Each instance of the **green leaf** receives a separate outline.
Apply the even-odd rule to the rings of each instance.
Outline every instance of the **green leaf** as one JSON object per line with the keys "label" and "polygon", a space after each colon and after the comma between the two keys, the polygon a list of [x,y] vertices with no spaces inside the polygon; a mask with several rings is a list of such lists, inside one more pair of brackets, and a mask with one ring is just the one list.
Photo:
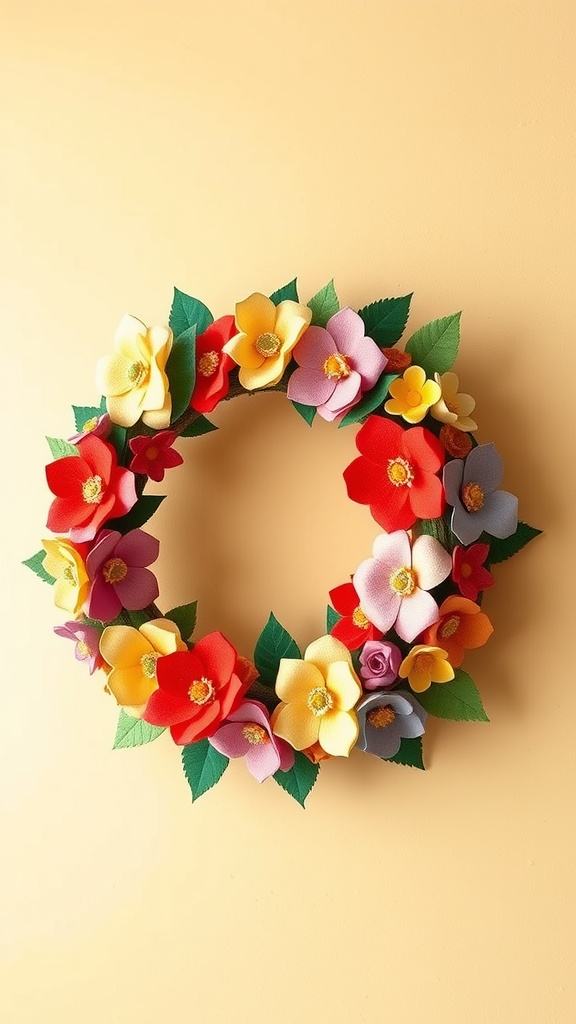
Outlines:
{"label": "green leaf", "polygon": [[292,402],[293,406],[302,418],[311,426],[317,411],[316,407],[302,404],[297,402]]}
{"label": "green leaf", "polygon": [[440,718],[458,721],[489,721],[483,706],[480,695],[471,677],[461,669],[456,669],[454,681],[441,684],[433,683],[428,690],[417,694],[418,701],[430,715]]}
{"label": "green leaf", "polygon": [[[114,446],[118,457],[118,462],[122,464],[126,450],[127,436],[127,428],[121,426],[117,424],[112,424],[109,435],[106,440]],[[129,453],[130,457],[131,459],[131,453]]]}
{"label": "green leaf", "polygon": [[194,630],[196,624],[197,610],[197,601],[195,601],[184,605],[176,607],[167,612],[165,617],[173,622],[178,626],[181,635],[184,640],[188,640],[191,636]]}
{"label": "green leaf", "polygon": [[112,749],[129,748],[140,746],[151,742],[159,737],[166,730],[162,727],[158,727],[150,724],[140,719],[133,718],[121,709],[118,721],[116,733]]}
{"label": "green leaf", "polygon": [[281,658],[301,658],[301,653],[293,638],[271,613],[267,623],[256,643],[254,654],[254,661],[260,676],[260,681],[266,685],[274,687],[280,662]]}
{"label": "green leaf", "polygon": [[490,551],[488,559],[488,564],[497,564],[511,557],[519,551],[534,538],[543,532],[522,522],[519,522],[516,531],[510,537],[503,539],[489,538],[490,547]]}
{"label": "green leaf", "polygon": [[399,375],[394,374],[392,375],[383,375],[372,390],[366,393],[362,398],[343,418],[339,425],[341,427],[358,422],[366,418],[369,414],[382,405],[386,397],[390,383]]}
{"label": "green leaf", "polygon": [[166,372],[169,381],[172,404],[171,422],[177,419],[189,406],[192,393],[194,388],[196,372],[195,356],[196,328],[193,324],[175,338],[171,352],[166,365]]}
{"label": "green leaf", "polygon": [[311,325],[325,327],[327,322],[340,308],[339,300],[335,291],[333,279],[326,286],[318,291],[308,303],[312,311]]}
{"label": "green leaf", "polygon": [[432,322],[425,325],[413,334],[406,344],[405,349],[412,357],[413,363],[422,367],[428,376],[432,377],[434,372],[443,373],[450,369],[455,361],[458,352],[460,333],[460,322],[461,312]]}
{"label": "green leaf", "polygon": [[106,523],[106,528],[116,530],[124,534],[133,529],[139,528],[147,522],[156,511],[166,496],[154,495],[142,495],[128,513],[124,516],[113,519]]}
{"label": "green leaf", "polygon": [[174,295],[169,318],[169,323],[175,338],[179,337],[191,327],[195,327],[197,336],[202,334],[213,321],[213,317],[209,309],[199,300],[190,296],[174,287]]}
{"label": "green leaf", "polygon": [[448,521],[443,517],[435,519],[424,519],[417,522],[415,529],[418,535],[425,534],[433,537],[438,540],[447,551],[451,552],[458,542],[451,529]]}
{"label": "green leaf", "polygon": [[187,426],[180,434],[181,437],[194,437],[203,435],[218,429],[215,425],[208,420],[205,416],[200,415]]}
{"label": "green leaf", "polygon": [[63,439],[48,437],[46,439],[52,454],[55,460],[65,457],[79,455],[79,450],[77,446]]}
{"label": "green leaf", "polygon": [[339,621],[342,617],[332,606],[328,605],[326,611],[326,627],[327,633],[330,633],[335,624]]}
{"label": "green leaf", "polygon": [[291,300],[298,302],[299,300],[297,288],[297,280],[296,278],[270,295],[270,299],[277,305],[282,301],[287,300]]}
{"label": "green leaf", "polygon": [[52,585],[55,581],[55,578],[50,575],[44,568],[43,564],[46,553],[45,549],[36,553],[28,559],[21,563],[29,568],[42,580]]}
{"label": "green leaf", "polygon": [[381,347],[391,347],[401,338],[408,318],[412,293],[404,296],[375,301],[359,310],[359,314],[364,322],[367,336],[371,338]]}
{"label": "green leaf", "polygon": [[278,771],[273,776],[274,780],[304,808],[305,801],[316,781],[320,766],[312,763],[302,752],[295,751],[295,759],[293,767],[286,772]]}
{"label": "green leaf", "polygon": [[401,746],[397,754],[392,757],[383,759],[389,761],[425,770],[425,766],[423,761],[422,744],[422,737],[415,738],[405,738],[401,740]]}
{"label": "green leaf", "polygon": [[100,407],[92,406],[78,406],[72,405],[75,423],[75,428],[78,433],[84,432],[84,427],[87,422],[103,415],[106,410],[105,399],[103,399]]}
{"label": "green leaf", "polygon": [[193,802],[215,785],[219,780],[228,766],[229,760],[210,745],[208,739],[203,739],[192,744],[183,747],[182,754],[183,769],[191,790]]}

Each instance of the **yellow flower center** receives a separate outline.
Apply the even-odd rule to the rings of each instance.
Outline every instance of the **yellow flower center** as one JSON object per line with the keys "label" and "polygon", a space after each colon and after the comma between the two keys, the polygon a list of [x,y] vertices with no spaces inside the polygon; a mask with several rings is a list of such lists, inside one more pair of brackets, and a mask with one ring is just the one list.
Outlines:
{"label": "yellow flower center", "polygon": [[207,378],[213,376],[218,368],[220,360],[219,352],[212,350],[202,355],[198,360],[197,369],[201,375]]}
{"label": "yellow flower center", "polygon": [[108,560],[103,567],[103,576],[106,583],[114,584],[123,580],[126,576],[128,569],[126,562],[120,558],[116,557]]}
{"label": "yellow flower center", "polygon": [[90,648],[85,642],[80,640],[76,645],[76,649],[81,658],[89,658],[92,652]]}
{"label": "yellow flower center", "polygon": [[94,415],[94,417],[87,419],[82,428],[82,432],[85,433],[90,432],[94,430],[98,424],[98,417]]}
{"label": "yellow flower center", "polygon": [[470,513],[478,512],[483,507],[485,496],[483,489],[476,483],[472,482],[465,485],[462,489],[461,495],[462,501],[466,509]]}
{"label": "yellow flower center", "polygon": [[416,586],[416,580],[414,571],[407,567],[400,567],[393,571],[389,578],[389,585],[393,591],[403,597],[411,596]]}
{"label": "yellow flower center", "polygon": [[465,579],[468,579],[472,574],[472,569],[471,565],[467,563],[463,563],[461,566],[460,571],[461,576]]}
{"label": "yellow flower center", "polygon": [[255,346],[258,353],[265,358],[269,358],[272,357],[278,353],[281,347],[282,343],[280,339],[275,333],[265,332],[256,339]]}
{"label": "yellow flower center", "polygon": [[131,384],[135,387],[139,386],[144,381],[148,374],[148,369],[144,363],[140,361],[136,361],[129,366],[128,373],[128,378]]}
{"label": "yellow flower center", "polygon": [[202,676],[199,680],[194,680],[191,685],[188,691],[188,695],[191,702],[201,707],[214,699],[215,692],[212,681]]}
{"label": "yellow flower center", "polygon": [[367,720],[370,725],[377,729],[384,728],[391,724],[396,719],[396,714],[392,708],[388,706],[375,708],[368,712]]}
{"label": "yellow flower center", "polygon": [[86,480],[82,485],[82,494],[84,502],[88,504],[99,504],[103,497],[102,478],[98,475],[94,475]]}
{"label": "yellow flower center", "polygon": [[158,446],[151,446],[146,449],[146,457],[149,461],[153,461],[157,459],[159,454]]}
{"label": "yellow flower center", "polygon": [[352,614],[352,621],[354,625],[362,629],[369,629],[370,623],[367,617],[359,605],[358,605]]}
{"label": "yellow flower center", "polygon": [[307,698],[307,706],[312,713],[317,716],[322,716],[333,707],[333,700],[332,696],[324,686],[319,686],[310,691]]}
{"label": "yellow flower center", "polygon": [[141,657],[140,662],[143,675],[147,678],[152,679],[156,677],[156,665],[159,655],[157,652],[148,652]]}
{"label": "yellow flower center", "polygon": [[411,464],[407,461],[400,457],[388,460],[388,467],[387,471],[390,482],[396,487],[403,486],[411,486],[414,479],[414,474]]}
{"label": "yellow flower center", "polygon": [[257,745],[269,742],[270,738],[265,729],[261,726],[255,723],[247,723],[242,730],[243,737],[252,745]]}
{"label": "yellow flower center", "polygon": [[337,352],[335,352],[326,359],[323,365],[323,371],[328,378],[338,380],[348,377],[351,372],[349,361],[347,357]]}
{"label": "yellow flower center", "polygon": [[416,390],[410,389],[406,394],[405,399],[406,403],[409,408],[414,408],[422,404],[422,396],[420,392]]}
{"label": "yellow flower center", "polygon": [[74,584],[78,583],[76,572],[74,566],[68,564],[64,569],[62,573],[62,578],[68,582]]}
{"label": "yellow flower center", "polygon": [[441,626],[438,632],[438,636],[442,639],[446,639],[450,637],[458,630],[460,623],[460,615],[453,615],[446,620]]}

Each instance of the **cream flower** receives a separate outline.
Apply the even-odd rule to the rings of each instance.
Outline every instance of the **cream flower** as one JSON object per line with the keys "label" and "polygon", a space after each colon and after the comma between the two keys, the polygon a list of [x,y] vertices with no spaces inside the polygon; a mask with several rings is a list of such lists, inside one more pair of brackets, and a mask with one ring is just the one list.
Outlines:
{"label": "cream flower", "polygon": [[89,580],[84,561],[79,551],[67,538],[43,539],[42,544],[47,553],[43,562],[44,570],[55,578],[54,589],[54,602],[57,607],[75,616],[79,614],[88,595],[89,587]]}
{"label": "cream flower", "polygon": [[385,411],[393,415],[401,415],[404,420],[413,424],[420,422],[425,416],[429,408],[440,400],[441,396],[440,385],[434,381],[426,379],[425,371],[420,366],[409,366],[405,371],[402,377],[395,378],[389,385],[389,393],[392,397],[385,404]]}
{"label": "cream flower", "polygon": [[173,338],[171,329],[165,325],[148,328],[133,316],[125,315],[115,334],[115,353],[100,359],[97,365],[97,385],[107,400],[107,409],[113,423],[126,427],[132,426],[142,417],[143,423],[156,430],[162,430],[169,426],[172,407],[168,379],[164,369],[172,348]]}
{"label": "cream flower", "polygon": [[442,375],[435,373],[434,377],[442,392],[440,400],[430,409],[431,416],[437,420],[449,424],[462,431],[477,431],[477,423],[469,417],[475,406],[475,401],[470,395],[463,393],[458,393],[459,381],[458,376],[452,372],[447,372]]}
{"label": "cream flower", "polygon": [[236,305],[236,324],[239,332],[222,347],[240,367],[239,379],[242,386],[249,391],[274,385],[280,380],[289,361],[293,349],[310,323],[312,312],[310,308],[291,300],[284,300],[277,306],[262,293],[254,293]]}
{"label": "cream flower", "polygon": [[149,697],[158,687],[156,676],[156,663],[159,657],[188,649],[177,626],[170,619],[158,618],[145,623],[138,629],[130,626],[116,625],[105,627],[100,639],[100,652],[111,669],[107,678],[107,686],[116,699],[118,704],[134,717],[141,717]]}

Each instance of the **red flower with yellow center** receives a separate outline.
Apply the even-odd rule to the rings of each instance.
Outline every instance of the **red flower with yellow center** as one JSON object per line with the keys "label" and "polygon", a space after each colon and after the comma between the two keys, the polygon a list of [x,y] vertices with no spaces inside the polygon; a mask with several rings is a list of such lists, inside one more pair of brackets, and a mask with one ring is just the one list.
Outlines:
{"label": "red flower with yellow center", "polygon": [[223,347],[236,332],[235,318],[230,315],[215,320],[196,340],[196,378],[190,406],[200,413],[212,412],[219,401],[229,393],[229,373],[235,364],[231,357],[222,351]]}
{"label": "red flower with yellow center", "polygon": [[437,646],[447,652],[449,662],[455,669],[461,665],[467,649],[474,649],[483,646],[493,632],[493,627],[488,617],[477,604],[463,597],[450,596],[441,605],[439,611],[439,620],[424,631],[421,637],[421,644]]}
{"label": "red flower with yellow center", "polygon": [[360,606],[359,598],[355,588],[351,582],[339,586],[330,591],[330,598],[334,609],[343,616],[330,630],[331,635],[337,638],[350,650],[354,650],[360,647],[367,641],[381,639],[382,633],[369,620]]}

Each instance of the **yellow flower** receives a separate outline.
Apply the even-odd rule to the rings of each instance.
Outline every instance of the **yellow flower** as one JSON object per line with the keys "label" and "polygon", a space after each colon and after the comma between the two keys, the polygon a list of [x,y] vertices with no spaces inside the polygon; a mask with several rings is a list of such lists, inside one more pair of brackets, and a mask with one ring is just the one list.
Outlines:
{"label": "yellow flower", "polygon": [[165,326],[146,327],[142,322],[127,314],[122,320],[115,334],[115,352],[99,360],[97,367],[97,385],[107,400],[107,410],[113,422],[125,427],[133,426],[141,417],[144,423],[157,431],[169,427],[171,412],[171,400],[165,368],[172,347],[173,337],[171,329]]}
{"label": "yellow flower", "polygon": [[241,385],[249,391],[276,384],[280,380],[289,361],[291,352],[310,323],[312,313],[311,308],[290,300],[284,300],[277,306],[262,293],[254,293],[236,305],[236,323],[239,332],[224,345],[223,351],[229,354],[240,367],[239,378]]}
{"label": "yellow flower", "polygon": [[458,393],[459,380],[456,374],[452,372],[447,372],[442,375],[435,373],[435,380],[441,388],[441,398],[430,410],[432,417],[441,422],[450,424],[461,431],[477,431],[477,423],[469,417],[475,406],[475,401],[470,395],[463,393]]}
{"label": "yellow flower", "polygon": [[74,616],[79,614],[88,595],[89,587],[89,580],[83,558],[75,546],[65,538],[57,538],[43,540],[42,545],[47,553],[43,562],[44,570],[55,578],[54,591],[54,601],[56,606]]}
{"label": "yellow flower", "polygon": [[434,381],[426,379],[425,371],[420,366],[411,366],[406,369],[402,377],[398,377],[389,384],[389,394],[393,397],[385,403],[385,410],[393,415],[400,415],[407,421],[411,423],[418,423],[424,418],[429,408],[440,400],[441,394],[440,385]]}
{"label": "yellow flower", "polygon": [[286,740],[297,750],[305,750],[318,742],[325,752],[333,756],[348,756],[358,737],[358,722],[353,709],[362,694],[361,686],[352,666],[350,653],[343,643],[328,634],[315,641],[305,651],[304,659],[281,659],[276,684],[276,691],[282,702],[272,715],[273,732]]}
{"label": "yellow flower", "polygon": [[432,682],[443,683],[451,681],[454,677],[454,670],[447,660],[448,656],[446,651],[435,646],[416,645],[402,662],[399,669],[399,677],[408,679],[409,684],[413,691],[420,693],[428,689]]}
{"label": "yellow flower", "polygon": [[157,689],[156,664],[158,657],[187,649],[177,626],[169,619],[159,618],[145,623],[138,629],[130,626],[116,625],[105,627],[100,640],[100,653],[111,668],[107,678],[107,686],[116,699],[118,704],[134,717],[140,717],[151,694]]}

